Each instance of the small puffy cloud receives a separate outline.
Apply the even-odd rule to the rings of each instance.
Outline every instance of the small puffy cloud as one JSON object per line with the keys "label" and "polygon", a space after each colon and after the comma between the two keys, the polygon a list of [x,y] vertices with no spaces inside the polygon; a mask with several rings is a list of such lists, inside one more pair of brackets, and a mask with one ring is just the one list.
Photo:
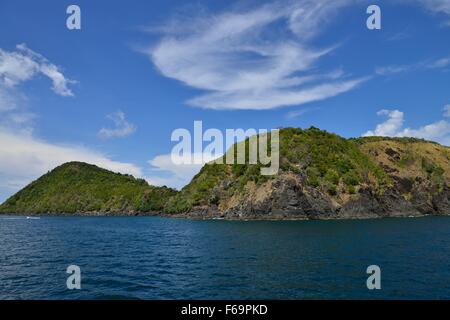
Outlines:
{"label": "small puffy cloud", "polygon": [[136,131],[136,126],[132,124],[127,121],[124,112],[118,111],[114,113],[107,116],[107,118],[111,120],[114,124],[114,128],[102,128],[98,133],[99,137],[104,139],[108,139],[116,137],[123,137],[128,136],[132,134]]}
{"label": "small puffy cloud", "polygon": [[384,109],[377,112],[377,115],[382,116],[387,116],[388,119],[384,122],[377,125],[374,131],[370,130],[366,132],[363,136],[395,136],[402,127],[404,121],[403,119],[404,113],[398,110],[390,110]]}
{"label": "small puffy cloud", "polygon": [[[435,141],[445,145],[450,145],[450,122],[446,120],[441,120],[416,128],[403,128],[404,120],[404,113],[398,110],[380,110],[377,114],[382,116],[386,116],[387,120],[377,125],[375,129],[366,132],[363,136],[380,136],[403,137],[412,137]],[[450,117],[449,106],[445,106],[443,117]]]}
{"label": "small puffy cloud", "polygon": [[69,89],[69,84],[76,82],[66,78],[58,67],[50,62],[43,56],[31,50],[24,43],[16,46],[16,51],[7,51],[0,48],[0,85],[7,88],[11,88],[31,79],[39,74],[47,76],[52,82],[52,88],[55,93],[62,96],[73,96],[73,92]]}

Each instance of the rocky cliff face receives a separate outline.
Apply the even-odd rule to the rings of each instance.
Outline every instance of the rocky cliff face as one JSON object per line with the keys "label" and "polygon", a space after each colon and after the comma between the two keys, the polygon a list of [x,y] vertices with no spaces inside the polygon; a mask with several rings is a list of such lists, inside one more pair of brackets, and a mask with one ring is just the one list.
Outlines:
{"label": "rocky cliff face", "polygon": [[450,189],[447,185],[442,190],[438,190],[423,181],[415,181],[408,197],[394,188],[386,190],[382,195],[369,188],[360,188],[356,194],[332,196],[315,188],[306,185],[300,177],[293,175],[281,175],[275,179],[260,186],[250,186],[246,193],[240,196],[223,199],[220,205],[197,206],[186,212],[175,215],[197,218],[255,219],[340,219],[363,218],[396,217],[416,217],[426,215],[450,215]]}

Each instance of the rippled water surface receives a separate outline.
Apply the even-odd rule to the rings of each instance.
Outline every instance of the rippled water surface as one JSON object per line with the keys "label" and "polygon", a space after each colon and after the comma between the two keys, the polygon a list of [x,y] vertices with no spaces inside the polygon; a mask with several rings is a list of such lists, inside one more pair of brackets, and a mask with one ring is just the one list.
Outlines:
{"label": "rippled water surface", "polygon": [[[450,298],[450,218],[438,217],[352,221],[300,221],[260,222],[196,221],[151,217],[60,217],[43,217],[37,220],[20,217],[0,217],[0,299],[291,299],[314,298],[415,298],[423,299]],[[382,289],[369,291],[366,286],[366,267],[374,264],[381,266]],[[72,263],[81,267],[81,290],[68,290],[66,286],[66,267]]]}

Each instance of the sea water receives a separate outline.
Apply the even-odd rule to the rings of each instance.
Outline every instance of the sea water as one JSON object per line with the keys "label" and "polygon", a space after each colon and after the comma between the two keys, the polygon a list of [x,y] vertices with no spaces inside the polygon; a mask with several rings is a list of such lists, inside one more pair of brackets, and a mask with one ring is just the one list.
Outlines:
{"label": "sea water", "polygon": [[[327,221],[230,221],[218,220],[200,221],[153,217],[44,217],[37,219],[0,216],[0,299],[322,299],[326,298],[341,299],[450,299],[450,217],[403,218],[397,219]],[[379,265],[381,273],[381,290],[368,290],[366,283],[369,276],[366,271],[370,265]],[[66,283],[69,276],[66,272],[69,265],[79,265],[81,289],[69,290]]]}

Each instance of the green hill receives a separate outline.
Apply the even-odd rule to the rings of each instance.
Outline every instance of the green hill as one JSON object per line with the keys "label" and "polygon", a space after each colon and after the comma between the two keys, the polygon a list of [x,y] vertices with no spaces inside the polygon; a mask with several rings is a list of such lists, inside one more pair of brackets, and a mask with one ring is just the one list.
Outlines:
{"label": "green hill", "polygon": [[308,129],[288,128],[280,130],[280,170],[278,175],[270,177],[259,175],[260,167],[256,165],[227,165],[211,164],[204,166],[191,182],[169,201],[165,208],[167,212],[175,214],[185,213],[190,216],[237,218],[265,218],[269,219],[288,218],[297,219],[394,216],[434,214],[450,214],[450,149],[433,142],[410,138],[395,138],[375,137],[348,139],[313,127]]}
{"label": "green hill", "polygon": [[[206,164],[188,185],[178,192],[172,189],[149,186],[144,180],[108,171],[89,164],[74,162],[63,165],[46,174],[13,196],[0,206],[0,213],[38,214],[47,213],[122,214],[159,213],[173,216],[203,218],[252,219],[321,219],[360,218],[394,216],[419,216],[431,214],[450,215],[450,148],[422,139],[374,137],[348,139],[313,127],[308,129],[288,128],[280,129],[280,174],[273,176],[260,176],[261,165],[237,164]],[[248,140],[243,142],[248,150]]]}
{"label": "green hill", "polygon": [[166,199],[174,195],[177,191],[164,187],[160,188],[151,186],[144,180],[106,170],[93,165],[77,162],[70,162],[56,168],[33,182],[13,196],[0,206],[0,212],[5,213],[31,214],[50,213],[63,213],[67,214],[78,213],[107,214],[126,214],[147,213],[161,211]]}

